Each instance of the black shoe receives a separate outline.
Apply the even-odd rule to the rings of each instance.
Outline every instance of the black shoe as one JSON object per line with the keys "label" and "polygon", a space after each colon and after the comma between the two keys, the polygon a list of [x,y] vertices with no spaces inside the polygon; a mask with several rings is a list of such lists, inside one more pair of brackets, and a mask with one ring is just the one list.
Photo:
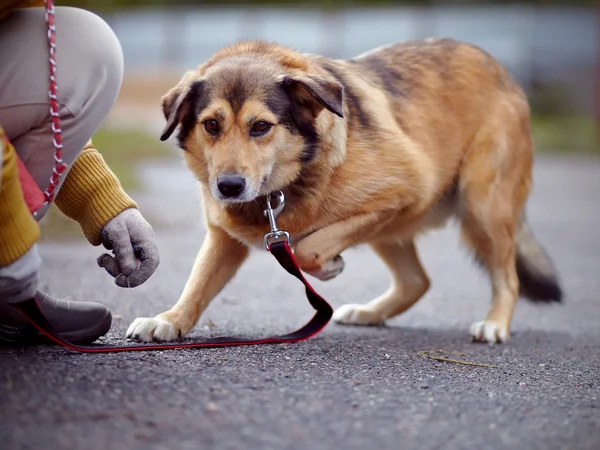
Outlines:
{"label": "black shoe", "polygon": [[[80,302],[57,299],[38,291],[36,297],[42,313],[62,338],[72,343],[85,344],[91,343],[108,332],[112,323],[111,311],[102,304],[90,302]],[[25,318],[21,312],[9,304],[0,303],[0,344],[21,345],[38,342],[42,336]]]}

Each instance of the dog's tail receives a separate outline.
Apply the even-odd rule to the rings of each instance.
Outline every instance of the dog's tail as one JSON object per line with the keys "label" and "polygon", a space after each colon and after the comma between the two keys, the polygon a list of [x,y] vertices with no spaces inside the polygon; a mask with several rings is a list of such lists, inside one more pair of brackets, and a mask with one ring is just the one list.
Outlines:
{"label": "dog's tail", "polygon": [[557,272],[550,258],[540,244],[536,239],[524,213],[520,220],[516,236],[516,268],[520,287],[519,294],[523,297],[534,302],[561,302],[563,294],[558,278]]}

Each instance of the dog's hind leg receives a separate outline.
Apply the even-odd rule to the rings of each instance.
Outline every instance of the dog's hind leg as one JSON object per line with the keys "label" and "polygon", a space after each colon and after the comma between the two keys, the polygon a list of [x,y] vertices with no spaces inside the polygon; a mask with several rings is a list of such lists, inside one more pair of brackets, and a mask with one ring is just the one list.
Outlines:
{"label": "dog's hind leg", "polygon": [[[531,184],[531,141],[525,133],[527,127],[519,127],[507,117],[504,121],[504,125],[489,128],[479,135],[464,162],[460,174],[459,190],[460,202],[459,213],[463,239],[474,250],[476,258],[489,272],[492,290],[492,305],[484,320],[473,324],[470,329],[470,334],[474,340],[492,343],[508,340],[513,313],[519,293],[519,281],[516,268],[516,236],[518,225]],[[497,130],[502,130],[500,136]]]}
{"label": "dog's hind leg", "polygon": [[373,249],[382,259],[390,270],[392,275],[392,281],[388,290],[380,296],[364,305],[354,304],[347,304],[342,306],[335,311],[333,317],[334,321],[341,324],[364,325],[381,325],[386,320],[402,313],[415,304],[425,293],[429,289],[430,283],[428,276],[422,267],[413,241],[401,243],[394,241],[378,241],[370,243]]}
{"label": "dog's hind leg", "polygon": [[472,325],[470,329],[470,334],[474,340],[488,342],[492,344],[498,341],[506,341],[509,337],[509,329],[518,295],[519,287],[515,264],[515,223],[508,217],[502,217],[501,213],[492,212],[493,208],[489,208],[487,216],[473,215],[470,211],[462,221],[462,230],[463,238],[474,250],[478,261],[487,269],[491,280],[492,290],[492,305],[485,319]]}

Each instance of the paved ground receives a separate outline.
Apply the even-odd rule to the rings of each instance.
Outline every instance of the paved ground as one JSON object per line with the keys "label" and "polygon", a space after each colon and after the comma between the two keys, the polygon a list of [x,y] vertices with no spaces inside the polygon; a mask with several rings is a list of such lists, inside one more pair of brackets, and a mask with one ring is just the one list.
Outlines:
{"label": "paved ground", "polygon": [[[81,355],[50,346],[0,350],[0,447],[7,450],[36,448],[137,449],[484,449],[600,449],[600,254],[598,194],[600,190],[600,161],[539,158],[535,174],[536,187],[529,208],[532,225],[559,267],[567,295],[564,306],[536,307],[521,301],[517,309],[511,342],[494,348],[468,342],[467,326],[483,317],[489,304],[488,287],[483,276],[457,246],[457,231],[452,228],[427,237],[419,247],[435,285],[419,305],[383,328],[348,328],[332,324],[310,341],[294,345],[107,355]],[[102,302],[113,308],[115,323],[105,342],[122,342],[126,328],[136,316],[160,313],[177,299],[202,238],[199,207],[191,178],[177,161],[170,167],[144,169],[145,178],[163,188],[138,197],[143,210],[156,225],[163,262],[149,283],[132,291],[118,289],[94,263],[100,250],[81,243],[43,246],[45,287],[53,293]],[[206,312],[193,335],[240,333],[259,336],[289,330],[304,323],[311,315],[300,285],[283,271],[268,254],[256,254]],[[387,288],[388,274],[367,249],[361,248],[346,252],[346,270],[339,278],[326,283],[315,281],[314,285],[335,307],[347,302],[364,302]],[[497,366],[493,368],[449,364],[424,358],[417,352],[435,350],[464,353],[465,360]]]}

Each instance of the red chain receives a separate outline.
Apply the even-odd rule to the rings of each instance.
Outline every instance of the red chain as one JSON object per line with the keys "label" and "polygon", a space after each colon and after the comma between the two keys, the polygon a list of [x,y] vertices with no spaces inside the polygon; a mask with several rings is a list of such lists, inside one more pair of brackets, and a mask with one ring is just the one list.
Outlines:
{"label": "red chain", "polygon": [[53,142],[54,152],[54,166],[48,186],[44,192],[45,202],[47,204],[51,203],[54,199],[61,176],[65,173],[67,166],[62,159],[62,134],[59,111],[59,103],[57,98],[56,65],[55,9],[54,8],[54,0],[45,0],[47,31],[49,47],[49,89],[48,93],[50,101],[50,114],[52,118],[52,130],[54,134]]}

